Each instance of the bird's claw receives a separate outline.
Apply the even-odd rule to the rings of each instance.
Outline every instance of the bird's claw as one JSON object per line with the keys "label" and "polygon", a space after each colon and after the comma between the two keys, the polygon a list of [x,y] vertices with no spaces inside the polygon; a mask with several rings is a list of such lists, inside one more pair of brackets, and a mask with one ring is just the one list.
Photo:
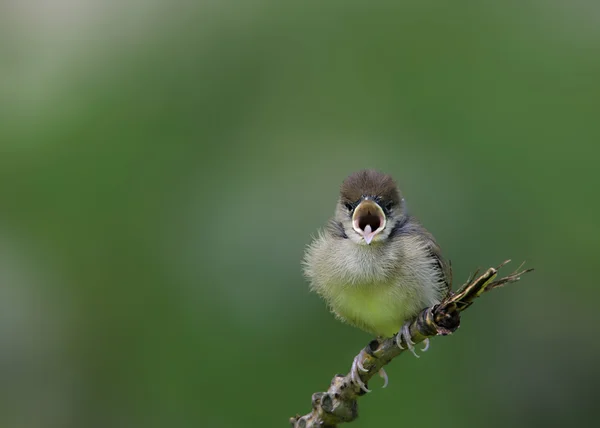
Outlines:
{"label": "bird's claw", "polygon": [[384,384],[382,388],[386,388],[388,384],[388,378],[387,374],[383,368],[381,368],[378,373],[380,377],[384,380]]}
{"label": "bird's claw", "polygon": [[359,386],[362,391],[367,392],[372,392],[367,387],[365,383],[360,379],[360,375],[359,371],[366,372],[369,371],[363,367],[362,361],[364,358],[365,351],[363,349],[354,359],[351,369],[351,378],[354,383]]}
{"label": "bird's claw", "polygon": [[[396,337],[396,342],[399,348],[404,350],[405,348],[401,344],[403,338],[407,347],[410,351],[415,357],[420,358],[420,356],[415,352],[414,345],[415,343],[413,342],[410,333],[409,322],[402,327],[400,331]],[[428,348],[429,344],[427,341],[425,350]]]}
{"label": "bird's claw", "polygon": [[368,372],[368,369],[364,368],[363,364],[362,363],[359,358],[357,361],[357,368],[361,371],[365,373]]}
{"label": "bird's claw", "polygon": [[[365,358],[365,352],[363,349],[355,358],[352,365],[351,372],[351,377],[352,381],[360,387],[363,391],[368,392],[372,392],[367,387],[365,383],[360,379],[360,372],[367,373],[369,370],[365,368],[362,362]],[[378,373],[380,377],[384,380],[383,388],[387,387],[389,380],[387,374],[383,368],[381,368]]]}

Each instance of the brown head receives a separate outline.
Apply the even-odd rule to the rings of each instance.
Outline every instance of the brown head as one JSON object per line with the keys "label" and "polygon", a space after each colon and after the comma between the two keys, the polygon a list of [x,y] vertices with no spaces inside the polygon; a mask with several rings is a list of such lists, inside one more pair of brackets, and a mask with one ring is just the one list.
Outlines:
{"label": "brown head", "polygon": [[336,212],[336,221],[342,224],[347,236],[357,243],[371,243],[385,240],[397,221],[404,216],[404,206],[402,197],[397,185],[391,176],[374,170],[362,170],[352,174],[344,180],[341,186],[340,195]]}

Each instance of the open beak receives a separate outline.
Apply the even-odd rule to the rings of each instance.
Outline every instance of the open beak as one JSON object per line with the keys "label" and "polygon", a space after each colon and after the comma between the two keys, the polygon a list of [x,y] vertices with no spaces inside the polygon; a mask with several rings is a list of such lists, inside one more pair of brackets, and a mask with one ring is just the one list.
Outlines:
{"label": "open beak", "polygon": [[373,201],[366,199],[357,206],[352,217],[353,227],[356,232],[363,236],[366,243],[370,244],[375,236],[385,228],[386,220],[385,215],[381,207]]}

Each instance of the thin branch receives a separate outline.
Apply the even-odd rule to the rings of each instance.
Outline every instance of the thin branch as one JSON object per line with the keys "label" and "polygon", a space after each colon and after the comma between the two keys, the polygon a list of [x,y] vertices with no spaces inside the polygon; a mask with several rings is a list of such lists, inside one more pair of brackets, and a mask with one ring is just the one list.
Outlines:
{"label": "thin branch", "polygon": [[[496,279],[498,270],[507,264],[511,260],[507,260],[496,268],[490,268],[477,278],[477,271],[462,288],[455,292],[450,292],[446,298],[439,304],[423,310],[413,319],[407,322],[413,342],[417,344],[430,337],[438,335],[447,335],[455,331],[460,326],[460,313],[466,309],[483,293],[519,280],[522,275],[534,269],[527,269],[521,271],[523,264],[513,273],[500,279]],[[343,422],[351,422],[358,417],[357,398],[365,393],[351,379],[351,372],[346,375],[335,375],[327,392],[313,393],[312,400],[312,411],[304,416],[297,415],[289,420],[293,428],[332,428]],[[403,338],[401,344],[404,349],[399,348],[394,337],[380,341],[373,339],[361,352],[361,363],[368,372],[360,373],[361,380],[366,383],[394,358],[404,352],[408,347]]]}

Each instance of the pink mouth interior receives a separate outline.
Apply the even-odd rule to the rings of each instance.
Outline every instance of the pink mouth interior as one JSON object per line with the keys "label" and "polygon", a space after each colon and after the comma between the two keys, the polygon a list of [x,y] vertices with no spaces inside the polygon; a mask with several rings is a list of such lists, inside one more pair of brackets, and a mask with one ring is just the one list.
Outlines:
{"label": "pink mouth interior", "polygon": [[353,217],[353,227],[355,231],[359,233],[367,244],[370,244],[378,233],[385,227],[385,217],[380,207],[375,203],[371,201],[363,201],[357,208]]}
{"label": "pink mouth interior", "polygon": [[376,214],[371,213],[371,210],[368,210],[366,214],[361,215],[358,219],[358,228],[364,231],[368,224],[371,226],[371,231],[377,231],[381,226],[382,222],[380,217]]}

